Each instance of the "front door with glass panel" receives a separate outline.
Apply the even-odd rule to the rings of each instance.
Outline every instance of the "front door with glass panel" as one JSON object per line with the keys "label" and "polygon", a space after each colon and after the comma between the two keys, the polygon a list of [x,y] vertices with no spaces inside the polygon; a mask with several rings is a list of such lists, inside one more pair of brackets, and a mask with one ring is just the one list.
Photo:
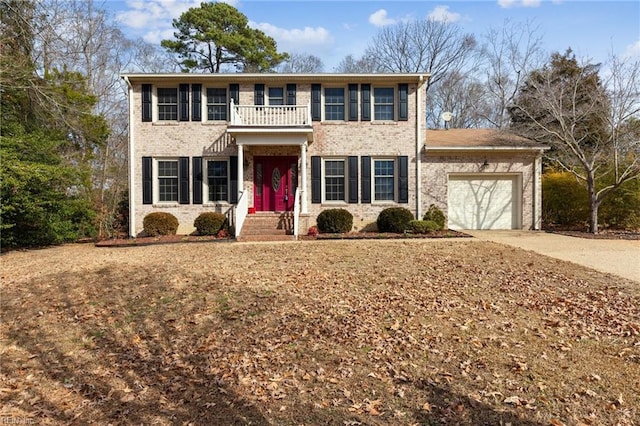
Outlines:
{"label": "front door with glass panel", "polygon": [[295,190],[297,186],[297,157],[254,157],[254,206],[257,211],[288,211],[293,210]]}

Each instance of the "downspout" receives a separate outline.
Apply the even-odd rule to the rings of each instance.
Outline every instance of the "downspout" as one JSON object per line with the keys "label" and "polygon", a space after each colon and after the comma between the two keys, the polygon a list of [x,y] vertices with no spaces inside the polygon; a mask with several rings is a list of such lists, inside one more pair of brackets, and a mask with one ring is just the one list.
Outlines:
{"label": "downspout", "polygon": [[422,217],[422,201],[421,178],[421,170],[422,166],[421,153],[424,143],[422,133],[422,126],[426,118],[421,115],[422,98],[421,96],[422,86],[424,82],[424,76],[420,74],[416,92],[416,219],[420,220]]}
{"label": "downspout", "polygon": [[134,175],[135,171],[134,162],[134,138],[132,128],[134,118],[133,115],[133,99],[132,92],[133,90],[131,82],[127,76],[122,76],[128,86],[129,104],[129,122],[128,126],[129,140],[129,150],[128,155],[129,177],[128,182],[129,188],[129,192],[128,196],[129,200],[129,237],[136,237],[136,218],[135,203],[136,195],[134,189],[134,184],[135,180]]}
{"label": "downspout", "polygon": [[542,153],[540,150],[536,155],[533,162],[533,217],[533,230],[541,230],[541,219],[540,215],[541,201],[541,178],[539,172],[541,165],[541,157]]}

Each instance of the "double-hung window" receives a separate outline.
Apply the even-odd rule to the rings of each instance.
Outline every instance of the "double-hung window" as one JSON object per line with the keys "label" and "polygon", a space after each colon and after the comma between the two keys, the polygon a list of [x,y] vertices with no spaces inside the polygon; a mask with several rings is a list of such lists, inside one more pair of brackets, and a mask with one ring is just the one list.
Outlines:
{"label": "double-hung window", "polygon": [[394,88],[390,88],[374,88],[374,120],[394,120]]}
{"label": "double-hung window", "polygon": [[374,201],[394,201],[395,197],[395,161],[391,159],[374,159]]}
{"label": "double-hung window", "polygon": [[324,161],[325,189],[325,201],[346,201],[345,180],[345,160],[341,159],[329,159]]}
{"label": "double-hung window", "polygon": [[158,166],[158,200],[161,202],[178,202],[178,160],[160,160],[157,162]]}
{"label": "double-hung window", "polygon": [[211,202],[229,201],[229,164],[228,160],[207,160],[207,174],[208,196],[208,201]]}
{"label": "double-hung window", "polygon": [[158,120],[163,121],[178,121],[178,88],[157,88],[157,95]]}
{"label": "double-hung window", "polygon": [[326,88],[324,93],[325,97],[325,120],[344,120],[345,116],[345,101],[344,88]]}
{"label": "double-hung window", "polygon": [[227,95],[226,88],[207,88],[207,120],[214,121],[218,120],[223,121],[227,121]]}
{"label": "double-hung window", "polygon": [[269,105],[284,105],[284,89],[281,87],[270,87],[268,90],[269,101]]}

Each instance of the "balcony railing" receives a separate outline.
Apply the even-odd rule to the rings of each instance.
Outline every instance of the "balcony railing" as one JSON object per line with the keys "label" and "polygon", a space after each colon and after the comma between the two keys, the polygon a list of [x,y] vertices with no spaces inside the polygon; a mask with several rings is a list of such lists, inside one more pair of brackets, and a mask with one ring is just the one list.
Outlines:
{"label": "balcony railing", "polygon": [[310,105],[281,105],[277,106],[259,105],[235,105],[231,99],[231,108],[230,126],[236,126],[259,127],[290,127],[311,126]]}

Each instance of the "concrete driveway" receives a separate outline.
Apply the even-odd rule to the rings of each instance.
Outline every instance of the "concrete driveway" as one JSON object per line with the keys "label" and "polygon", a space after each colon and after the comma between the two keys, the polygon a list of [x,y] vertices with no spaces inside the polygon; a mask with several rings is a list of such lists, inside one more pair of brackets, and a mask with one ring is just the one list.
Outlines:
{"label": "concrete driveway", "polygon": [[603,272],[614,274],[640,283],[640,240],[622,240],[586,239],[555,234],[538,231],[522,231],[518,230],[504,231],[481,231],[463,231],[479,239],[513,246],[532,251],[555,258],[576,263]]}

